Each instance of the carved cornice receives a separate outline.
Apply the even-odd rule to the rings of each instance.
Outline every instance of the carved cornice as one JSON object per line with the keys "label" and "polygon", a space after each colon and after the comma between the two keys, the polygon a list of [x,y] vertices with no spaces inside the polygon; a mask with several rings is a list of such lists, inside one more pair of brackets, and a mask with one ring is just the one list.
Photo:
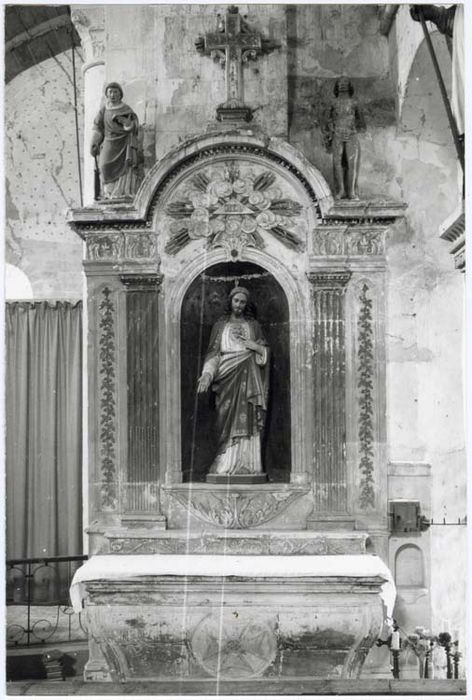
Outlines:
{"label": "carved cornice", "polygon": [[392,200],[374,200],[338,200],[325,216],[322,223],[377,224],[389,225],[399,218],[404,217],[407,206],[405,203]]}
{"label": "carved cornice", "polygon": [[457,241],[464,235],[465,231],[465,213],[461,212],[458,217],[454,219],[454,221],[439,235],[442,239],[453,243]]}
{"label": "carved cornice", "polygon": [[383,256],[385,252],[385,233],[388,227],[383,221],[382,225],[361,223],[349,224],[343,223],[318,225],[313,232],[313,255],[322,257],[331,256],[353,257],[358,256]]}
{"label": "carved cornice", "polygon": [[249,537],[246,533],[233,538],[227,533],[223,537],[218,533],[207,532],[197,535],[177,537],[168,534],[150,537],[148,532],[141,532],[137,536],[136,532],[118,533],[110,530],[105,533],[105,537],[110,541],[110,552],[124,554],[223,554],[244,555],[292,555],[303,554],[308,555],[365,554],[365,535],[361,533],[352,534],[348,537],[326,532],[322,534],[311,532],[307,538],[301,530],[301,536],[289,534],[259,534],[255,537]]}
{"label": "carved cornice", "polygon": [[205,163],[224,156],[239,156],[243,159],[248,156],[257,156],[286,170],[297,178],[314,204],[317,217],[321,219],[321,210],[315,192],[306,178],[295,166],[282,156],[265,149],[261,146],[248,143],[221,143],[213,146],[209,146],[181,160],[163,177],[153,195],[150,205],[147,210],[145,218],[140,217],[133,205],[114,207],[112,202],[108,202],[106,206],[73,210],[69,214],[69,224],[83,239],[88,231],[97,233],[149,229],[152,225],[154,212],[160,199],[174,179],[184,171],[197,163]]}
{"label": "carved cornice", "polygon": [[85,59],[84,72],[92,64],[96,65],[104,63],[105,45],[105,11],[103,7],[97,6],[91,6],[89,7],[82,5],[80,9],[71,9],[71,19],[80,37],[82,45],[85,50]]}
{"label": "carved cornice", "polygon": [[464,205],[462,202],[462,209],[459,215],[455,215],[451,223],[448,222],[440,236],[444,240],[452,243],[450,250],[450,252],[454,257],[455,268],[465,273],[466,261],[465,225]]}
{"label": "carved cornice", "polygon": [[97,232],[96,230],[88,232],[85,236],[86,246],[86,260],[89,262],[98,262],[111,261],[115,262],[132,261],[142,262],[156,259],[156,252],[155,235],[148,231],[139,230],[134,232],[122,231],[116,231],[110,230],[108,226],[106,231]]}
{"label": "carved cornice", "polygon": [[328,271],[326,272],[313,272],[307,273],[307,277],[313,288],[313,291],[325,289],[340,290],[344,291],[351,277],[351,271]]}
{"label": "carved cornice", "polygon": [[126,290],[131,292],[135,291],[158,292],[160,291],[164,275],[160,274],[127,273],[120,275],[120,279]]}

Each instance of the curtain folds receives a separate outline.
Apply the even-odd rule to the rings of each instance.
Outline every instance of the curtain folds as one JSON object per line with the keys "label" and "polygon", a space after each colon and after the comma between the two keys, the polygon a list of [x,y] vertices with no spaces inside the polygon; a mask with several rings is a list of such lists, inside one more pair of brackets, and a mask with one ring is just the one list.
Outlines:
{"label": "curtain folds", "polygon": [[75,555],[82,553],[82,443],[82,302],[7,302],[6,308],[6,475],[7,558],[18,558]]}

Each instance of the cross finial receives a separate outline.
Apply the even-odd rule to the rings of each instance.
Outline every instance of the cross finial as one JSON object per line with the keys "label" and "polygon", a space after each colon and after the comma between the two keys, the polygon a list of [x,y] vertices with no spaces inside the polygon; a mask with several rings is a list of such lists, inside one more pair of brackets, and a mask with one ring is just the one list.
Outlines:
{"label": "cross finial", "polygon": [[225,14],[224,22],[220,19],[217,32],[209,33],[198,39],[195,43],[197,50],[204,55],[209,55],[225,67],[226,89],[226,102],[217,107],[217,119],[221,121],[242,122],[251,120],[253,115],[252,109],[244,104],[243,91],[243,77],[242,64],[251,60],[256,60],[259,55],[273,50],[276,46],[269,41],[262,38],[260,34],[251,31],[246,23],[241,17],[237,6],[229,6]]}

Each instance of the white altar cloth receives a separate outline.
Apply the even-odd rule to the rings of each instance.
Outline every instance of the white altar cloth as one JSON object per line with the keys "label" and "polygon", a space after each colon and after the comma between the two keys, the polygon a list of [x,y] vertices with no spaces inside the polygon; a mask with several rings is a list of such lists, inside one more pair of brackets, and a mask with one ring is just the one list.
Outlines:
{"label": "white altar cloth", "polygon": [[115,580],[146,576],[189,576],[266,578],[271,577],[292,578],[337,576],[342,577],[361,577],[379,576],[384,580],[380,594],[386,608],[386,616],[391,617],[395,600],[396,590],[390,570],[380,558],[374,555],[301,555],[285,556],[267,555],[263,556],[211,555],[98,555],[94,556],[76,571],[70,589],[70,596],[74,611],[81,612],[85,595],[84,582],[92,580]]}

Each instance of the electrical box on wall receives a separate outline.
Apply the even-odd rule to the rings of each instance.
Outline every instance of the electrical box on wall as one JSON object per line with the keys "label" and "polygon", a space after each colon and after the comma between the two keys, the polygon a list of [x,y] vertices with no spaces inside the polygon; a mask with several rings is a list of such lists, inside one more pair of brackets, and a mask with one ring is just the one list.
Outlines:
{"label": "electrical box on wall", "polygon": [[421,514],[420,502],[411,500],[399,500],[389,500],[389,512],[391,527],[391,531],[396,534],[405,533],[419,533],[427,529],[430,523],[426,517]]}

